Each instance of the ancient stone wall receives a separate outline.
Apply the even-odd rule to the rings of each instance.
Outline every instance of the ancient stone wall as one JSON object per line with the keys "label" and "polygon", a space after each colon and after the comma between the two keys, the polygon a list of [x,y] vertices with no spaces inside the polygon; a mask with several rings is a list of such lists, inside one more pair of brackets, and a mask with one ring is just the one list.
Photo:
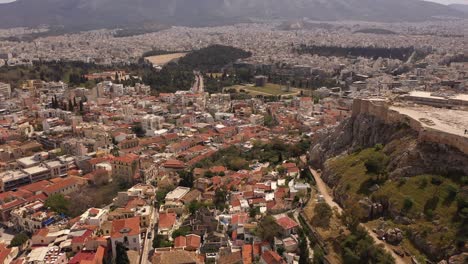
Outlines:
{"label": "ancient stone wall", "polygon": [[353,103],[353,116],[357,116],[361,114],[374,116],[381,120],[387,124],[393,124],[400,123],[408,125],[419,134],[419,139],[423,141],[427,141],[435,143],[448,145],[457,148],[465,154],[468,155],[468,139],[465,137],[449,133],[422,125],[420,121],[389,108],[389,103],[383,100],[361,99],[355,99]]}

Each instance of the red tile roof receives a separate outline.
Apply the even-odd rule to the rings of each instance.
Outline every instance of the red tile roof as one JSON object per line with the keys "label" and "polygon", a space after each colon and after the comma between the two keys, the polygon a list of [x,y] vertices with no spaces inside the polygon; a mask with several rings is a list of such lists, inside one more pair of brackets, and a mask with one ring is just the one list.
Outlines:
{"label": "red tile roof", "polygon": [[284,216],[276,220],[277,224],[282,227],[282,228],[286,230],[294,228],[299,226],[299,224],[294,221],[294,220],[287,216]]}
{"label": "red tile roof", "polygon": [[248,245],[243,245],[242,250],[242,252],[243,264],[251,264],[252,262],[252,252],[253,248],[252,245],[246,244]]}
{"label": "red tile roof", "polygon": [[247,222],[249,218],[248,214],[246,213],[237,213],[239,214],[234,214],[232,217],[231,224],[234,225],[241,225]]}
{"label": "red tile roof", "polygon": [[186,246],[190,248],[191,249],[196,249],[200,248],[201,242],[201,237],[197,235],[193,234],[190,234],[186,236]]}
{"label": "red tile roof", "polygon": [[185,236],[178,236],[180,237],[176,237],[174,243],[174,247],[177,248],[182,248],[186,247],[187,243],[187,240]]}
{"label": "red tile roof", "polygon": [[118,157],[117,157],[113,160],[117,162],[128,163],[132,163],[140,158],[139,157],[139,156],[135,154],[131,153],[125,155],[124,156]]}
{"label": "red tile roof", "polygon": [[134,218],[122,219],[114,220],[112,223],[111,237],[114,238],[119,238],[124,236],[128,236],[139,235],[140,233],[140,218],[138,217],[132,217]]}
{"label": "red tile roof", "polygon": [[265,251],[262,255],[261,257],[263,261],[267,264],[281,264],[285,263],[283,259],[274,251]]}
{"label": "red tile roof", "polygon": [[164,229],[162,228],[168,229],[172,228],[176,221],[176,214],[174,213],[161,213],[159,216],[159,221],[158,225],[159,229]]}

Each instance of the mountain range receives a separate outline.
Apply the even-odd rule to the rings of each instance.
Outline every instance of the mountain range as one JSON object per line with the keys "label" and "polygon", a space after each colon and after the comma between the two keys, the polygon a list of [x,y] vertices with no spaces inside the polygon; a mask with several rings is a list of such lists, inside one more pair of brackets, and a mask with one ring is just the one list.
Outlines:
{"label": "mountain range", "polygon": [[160,23],[170,25],[200,26],[225,24],[229,23],[268,19],[296,19],[307,18],[315,20],[356,20],[389,22],[412,21],[422,21],[432,19],[436,17],[466,17],[466,13],[444,5],[417,0],[18,0],[12,3],[0,4],[0,28],[16,27],[21,26],[32,27],[40,25],[64,26],[70,28],[113,28],[134,25],[144,22]]}
{"label": "mountain range", "polygon": [[468,14],[468,4],[453,4],[449,5],[449,7],[453,8],[453,9],[461,11]]}

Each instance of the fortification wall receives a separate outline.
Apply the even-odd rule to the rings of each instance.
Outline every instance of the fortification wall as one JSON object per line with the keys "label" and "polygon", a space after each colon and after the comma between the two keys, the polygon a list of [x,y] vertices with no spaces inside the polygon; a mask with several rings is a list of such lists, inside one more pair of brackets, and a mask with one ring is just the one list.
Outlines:
{"label": "fortification wall", "polygon": [[361,114],[366,115],[370,115],[378,118],[388,124],[402,123],[408,125],[414,130],[418,132],[420,141],[427,141],[451,146],[458,149],[468,156],[468,139],[462,136],[449,133],[425,126],[418,120],[411,117],[412,116],[405,115],[395,110],[390,109],[390,106],[388,102],[383,100],[361,99],[355,99],[353,103],[353,109],[352,116],[356,116]]}

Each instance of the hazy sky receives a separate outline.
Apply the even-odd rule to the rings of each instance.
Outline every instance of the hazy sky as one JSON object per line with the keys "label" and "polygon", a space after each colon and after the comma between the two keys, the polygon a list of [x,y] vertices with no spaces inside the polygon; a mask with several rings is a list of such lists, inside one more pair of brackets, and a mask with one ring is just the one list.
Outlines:
{"label": "hazy sky", "polygon": [[[428,0],[431,1],[441,3],[448,4],[453,3],[457,3],[468,4],[468,0]],[[0,3],[14,2],[16,0],[0,0]]]}

